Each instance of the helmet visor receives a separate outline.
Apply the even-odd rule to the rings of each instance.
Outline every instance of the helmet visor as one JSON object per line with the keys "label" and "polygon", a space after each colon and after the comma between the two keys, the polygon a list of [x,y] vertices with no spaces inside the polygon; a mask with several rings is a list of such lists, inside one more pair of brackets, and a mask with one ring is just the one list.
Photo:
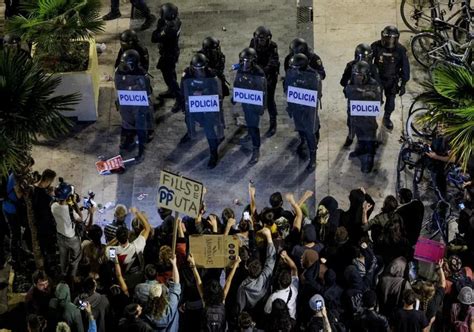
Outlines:
{"label": "helmet visor", "polygon": [[242,71],[247,72],[251,70],[252,68],[252,61],[249,59],[244,58],[244,59],[241,60],[241,65]]}
{"label": "helmet visor", "polygon": [[382,45],[387,48],[394,48],[398,41],[398,36],[391,35],[387,35],[383,34],[382,37]]}

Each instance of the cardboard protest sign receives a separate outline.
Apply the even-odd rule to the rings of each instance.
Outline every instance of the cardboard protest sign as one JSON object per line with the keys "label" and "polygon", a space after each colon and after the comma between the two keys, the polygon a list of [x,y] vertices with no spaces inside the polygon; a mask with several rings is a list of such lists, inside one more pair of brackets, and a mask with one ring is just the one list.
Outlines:
{"label": "cardboard protest sign", "polygon": [[379,101],[374,101],[354,100],[350,100],[350,112],[351,116],[378,116],[381,112],[380,113],[381,106],[381,102]]}
{"label": "cardboard protest sign", "polygon": [[195,260],[195,262],[198,267],[211,268],[220,268],[229,267],[237,257],[239,252],[239,240],[237,236],[213,235],[194,235],[189,237],[190,252],[191,252]]}
{"label": "cardboard protest sign", "polygon": [[432,240],[424,238],[419,238],[415,246],[414,258],[418,260],[427,262],[432,263],[438,263],[439,260],[444,257],[445,251],[445,244]]}
{"label": "cardboard protest sign", "polygon": [[160,174],[160,181],[157,199],[157,206],[169,209],[173,211],[182,213],[193,218],[197,218],[201,204],[203,192],[203,184],[199,182],[162,170]]}

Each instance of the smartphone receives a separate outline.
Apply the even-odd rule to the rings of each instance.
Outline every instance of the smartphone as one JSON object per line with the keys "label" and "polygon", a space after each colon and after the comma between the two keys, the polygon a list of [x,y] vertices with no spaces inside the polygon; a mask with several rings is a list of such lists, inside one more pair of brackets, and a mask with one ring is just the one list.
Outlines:
{"label": "smartphone", "polygon": [[116,256],[116,248],[111,247],[110,249],[109,247],[109,257],[111,260],[115,260]]}
{"label": "smartphone", "polygon": [[86,302],[88,301],[84,301],[80,299],[78,300],[79,304],[79,309],[81,310],[85,310],[85,307],[86,309],[88,303]]}
{"label": "smartphone", "polygon": [[316,301],[316,309],[317,311],[321,311],[322,309],[322,302],[323,301],[320,300]]}
{"label": "smartphone", "polygon": [[246,210],[243,214],[243,219],[246,220],[250,220],[250,213],[247,211]]}
{"label": "smartphone", "polygon": [[464,202],[463,204],[462,202],[458,204],[458,206],[460,210],[464,210],[465,208]]}

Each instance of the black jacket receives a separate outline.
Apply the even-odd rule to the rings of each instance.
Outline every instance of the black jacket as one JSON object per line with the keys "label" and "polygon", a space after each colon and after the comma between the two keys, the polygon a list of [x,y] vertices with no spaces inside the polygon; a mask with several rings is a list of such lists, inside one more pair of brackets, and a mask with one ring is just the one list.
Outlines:
{"label": "black jacket", "polygon": [[373,53],[374,64],[377,66],[382,82],[387,81],[398,81],[400,78],[403,83],[409,81],[410,77],[410,67],[407,55],[407,51],[405,47],[399,44],[398,43],[394,49],[388,49],[382,46],[381,40],[373,42],[371,46]]}
{"label": "black jacket", "polygon": [[158,43],[158,46],[160,55],[168,55],[175,56],[179,54],[180,50],[178,45],[181,28],[181,22],[179,17],[172,21],[165,21],[164,19],[160,18],[157,23],[157,28],[153,31],[151,39],[152,43]]}
{"label": "black jacket", "polygon": [[[148,49],[145,47],[139,44],[132,48],[133,49],[139,53],[140,57],[140,64],[143,69],[148,72],[149,68],[149,56]],[[121,47],[120,49],[116,59],[114,67],[117,68],[119,65],[121,60],[122,54],[123,56],[124,51]]]}
{"label": "black jacket", "polygon": [[[325,79],[326,75],[325,69],[319,56],[311,51],[310,51],[304,55],[308,56],[307,57],[309,62],[309,66],[315,70],[320,76],[322,81],[323,80]],[[289,62],[291,58],[294,54],[293,53],[289,53],[285,58],[284,62],[284,66],[285,72],[288,70],[289,66]]]}
{"label": "black jacket", "polygon": [[257,64],[262,68],[265,73],[265,77],[277,76],[279,72],[280,65],[277,44],[271,40],[267,47],[263,50],[258,50],[255,46],[254,39],[251,39],[249,47],[254,48],[257,52]]}

